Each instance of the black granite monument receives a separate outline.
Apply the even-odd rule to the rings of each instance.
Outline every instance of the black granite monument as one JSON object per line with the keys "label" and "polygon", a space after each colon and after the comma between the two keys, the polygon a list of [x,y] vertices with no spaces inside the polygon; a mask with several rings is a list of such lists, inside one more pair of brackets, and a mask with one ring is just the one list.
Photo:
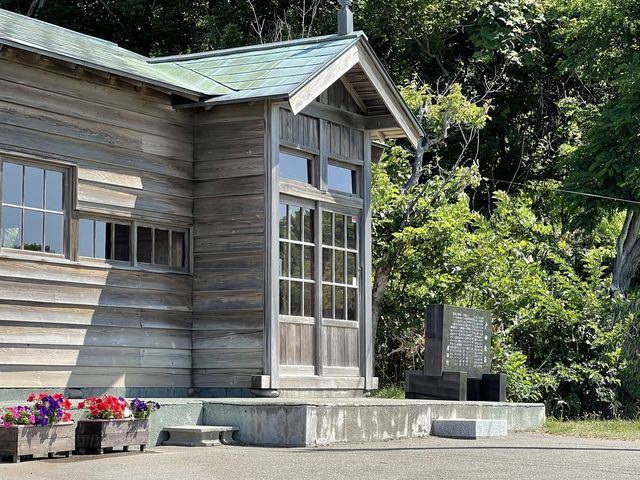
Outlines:
{"label": "black granite monument", "polygon": [[405,397],[415,399],[506,401],[506,374],[490,374],[491,362],[491,312],[445,305],[429,305],[426,312],[425,335],[424,372],[410,371],[406,372]]}

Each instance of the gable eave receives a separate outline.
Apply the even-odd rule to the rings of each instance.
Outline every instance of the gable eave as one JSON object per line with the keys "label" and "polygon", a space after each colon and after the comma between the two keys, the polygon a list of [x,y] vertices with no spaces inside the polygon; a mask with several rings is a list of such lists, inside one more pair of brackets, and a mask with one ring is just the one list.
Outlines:
{"label": "gable eave", "polygon": [[398,137],[397,130],[402,131],[415,148],[419,144],[420,138],[424,135],[424,131],[398,91],[394,83],[375,54],[363,34],[353,44],[346,48],[320,69],[309,77],[290,92],[288,100],[293,113],[299,113],[332,84],[342,78],[352,68],[357,65],[362,68],[380,96],[398,126],[394,137]]}

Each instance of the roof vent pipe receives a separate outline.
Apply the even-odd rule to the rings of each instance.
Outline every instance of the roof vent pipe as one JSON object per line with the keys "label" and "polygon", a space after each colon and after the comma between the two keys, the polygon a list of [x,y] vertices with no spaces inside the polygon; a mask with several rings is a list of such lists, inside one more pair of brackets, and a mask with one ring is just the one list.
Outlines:
{"label": "roof vent pipe", "polygon": [[338,35],[347,35],[353,33],[353,15],[349,7],[351,6],[353,0],[339,0],[341,7],[338,13]]}

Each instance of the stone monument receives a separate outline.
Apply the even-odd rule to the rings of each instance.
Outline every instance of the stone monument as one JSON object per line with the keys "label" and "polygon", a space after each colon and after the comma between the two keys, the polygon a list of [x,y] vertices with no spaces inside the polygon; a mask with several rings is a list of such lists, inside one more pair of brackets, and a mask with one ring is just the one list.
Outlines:
{"label": "stone monument", "polygon": [[410,371],[406,372],[405,398],[422,399],[501,401],[506,401],[506,374],[491,374],[491,324],[492,316],[490,312],[447,305],[429,305],[426,312],[425,335],[424,371]]}

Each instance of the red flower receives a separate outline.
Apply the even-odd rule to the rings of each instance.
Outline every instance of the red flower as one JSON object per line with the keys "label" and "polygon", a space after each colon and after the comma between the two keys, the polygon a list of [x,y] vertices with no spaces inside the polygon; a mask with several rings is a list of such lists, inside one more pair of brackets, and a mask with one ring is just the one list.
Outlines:
{"label": "red flower", "polygon": [[83,400],[83,402],[79,402],[78,405],[78,409],[85,409],[86,404]]}
{"label": "red flower", "polygon": [[35,394],[33,393],[31,393],[27,399],[28,402],[32,402],[35,398]]}
{"label": "red flower", "polygon": [[39,400],[44,400],[48,395],[48,394],[43,392],[38,395]]}
{"label": "red flower", "polygon": [[68,399],[64,399],[62,403],[61,401],[61,405],[63,409],[69,410],[71,407],[70,401]]}
{"label": "red flower", "polygon": [[62,419],[63,422],[66,422],[71,421],[71,414],[67,412],[63,412]]}
{"label": "red flower", "polygon": [[58,393],[56,393],[52,395],[53,399],[55,400],[59,400],[63,398],[62,394]]}

